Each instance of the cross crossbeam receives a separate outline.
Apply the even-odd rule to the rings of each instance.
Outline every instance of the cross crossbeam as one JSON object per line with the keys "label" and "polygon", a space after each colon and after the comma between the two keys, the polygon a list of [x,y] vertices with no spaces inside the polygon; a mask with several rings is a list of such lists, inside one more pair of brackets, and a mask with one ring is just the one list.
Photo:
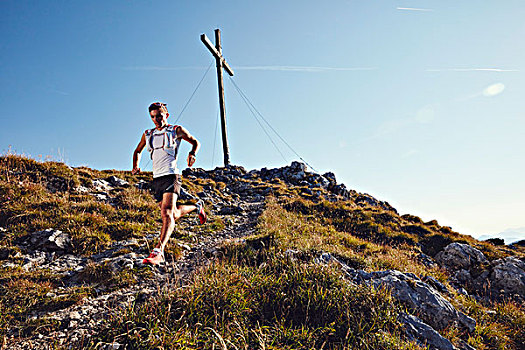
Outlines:
{"label": "cross crossbeam", "polygon": [[220,60],[223,67],[228,73],[231,76],[235,75],[233,71],[217,48],[215,48],[211,42],[204,33],[201,36],[201,40],[213,55],[215,58]]}

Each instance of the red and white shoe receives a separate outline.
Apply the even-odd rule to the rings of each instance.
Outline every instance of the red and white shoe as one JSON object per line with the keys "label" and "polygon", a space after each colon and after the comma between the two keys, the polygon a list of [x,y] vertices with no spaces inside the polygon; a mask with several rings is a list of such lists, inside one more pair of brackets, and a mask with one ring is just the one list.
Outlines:
{"label": "red and white shoe", "polygon": [[204,209],[204,202],[201,200],[200,200],[195,204],[196,206],[200,224],[204,224],[207,220],[207,215]]}
{"label": "red and white shoe", "polygon": [[164,255],[162,251],[160,249],[154,248],[153,250],[148,257],[144,259],[142,263],[144,264],[157,265],[163,262],[164,262]]}

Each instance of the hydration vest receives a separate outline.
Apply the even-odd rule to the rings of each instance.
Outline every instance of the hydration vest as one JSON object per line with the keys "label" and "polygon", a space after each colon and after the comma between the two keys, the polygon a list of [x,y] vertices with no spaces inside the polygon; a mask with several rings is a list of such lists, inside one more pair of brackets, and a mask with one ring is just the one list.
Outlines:
{"label": "hydration vest", "polygon": [[153,148],[153,135],[156,130],[156,128],[146,130],[145,134],[147,149],[150,153],[150,157],[152,158],[154,149],[163,149],[167,153],[172,156],[176,158],[181,139],[176,137],[176,131],[179,126],[177,125],[169,125],[162,131],[157,131],[156,136],[164,135],[163,144],[161,147]]}

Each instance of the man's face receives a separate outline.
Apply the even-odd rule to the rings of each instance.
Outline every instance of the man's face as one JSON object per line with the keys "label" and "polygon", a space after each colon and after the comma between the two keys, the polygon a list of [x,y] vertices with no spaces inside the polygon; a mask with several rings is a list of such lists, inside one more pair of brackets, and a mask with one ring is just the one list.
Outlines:
{"label": "man's face", "polygon": [[168,115],[167,113],[163,113],[159,110],[151,110],[150,113],[151,118],[157,128],[160,128],[166,125],[167,125],[167,119]]}

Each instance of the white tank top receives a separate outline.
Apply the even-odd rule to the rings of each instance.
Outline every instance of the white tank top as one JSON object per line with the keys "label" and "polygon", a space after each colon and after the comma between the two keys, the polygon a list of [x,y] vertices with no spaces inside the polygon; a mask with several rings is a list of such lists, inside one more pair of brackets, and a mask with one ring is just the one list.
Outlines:
{"label": "white tank top", "polygon": [[174,154],[176,155],[171,155],[164,150],[165,142],[168,142],[165,134],[166,130],[160,130],[154,129],[152,136],[152,141],[151,143],[153,147],[152,158],[153,178],[173,174],[179,174],[179,170],[177,167],[177,156],[178,146],[180,142],[176,142],[176,148]]}

